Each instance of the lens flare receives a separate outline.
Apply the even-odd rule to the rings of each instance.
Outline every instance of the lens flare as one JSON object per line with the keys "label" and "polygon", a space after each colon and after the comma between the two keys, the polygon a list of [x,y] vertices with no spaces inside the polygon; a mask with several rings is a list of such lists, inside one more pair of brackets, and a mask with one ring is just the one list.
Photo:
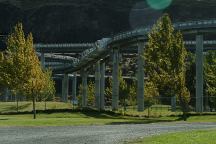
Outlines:
{"label": "lens flare", "polygon": [[133,28],[144,27],[153,25],[157,20],[158,18],[162,16],[162,11],[153,9],[148,6],[148,5],[144,0],[143,2],[139,2],[134,5],[130,12],[129,16],[129,20],[131,28]]}
{"label": "lens flare", "polygon": [[157,10],[161,10],[167,8],[169,5],[170,7],[170,5],[172,2],[172,0],[147,0],[148,5],[152,8]]}

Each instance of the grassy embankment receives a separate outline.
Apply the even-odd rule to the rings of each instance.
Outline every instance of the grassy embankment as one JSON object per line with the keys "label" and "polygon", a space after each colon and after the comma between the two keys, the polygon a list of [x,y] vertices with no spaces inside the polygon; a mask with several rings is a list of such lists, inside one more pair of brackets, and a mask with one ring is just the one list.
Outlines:
{"label": "grassy embankment", "polygon": [[212,130],[210,129],[208,130],[199,130],[184,132],[180,132],[168,134],[164,134],[162,135],[149,137],[132,142],[129,143],[134,144],[215,144],[216,140],[216,130]]}

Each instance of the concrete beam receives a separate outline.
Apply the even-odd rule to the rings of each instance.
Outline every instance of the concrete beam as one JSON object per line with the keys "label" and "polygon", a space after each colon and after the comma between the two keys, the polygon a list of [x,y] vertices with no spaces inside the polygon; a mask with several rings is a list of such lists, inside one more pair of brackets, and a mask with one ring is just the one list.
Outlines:
{"label": "concrete beam", "polygon": [[143,56],[144,50],[144,45],[145,47],[144,43],[138,43],[138,64],[137,79],[138,88],[137,89],[137,97],[138,111],[142,112],[143,110],[144,112],[144,60],[142,54]]}
{"label": "concrete beam", "polygon": [[196,112],[203,112],[203,35],[197,35],[196,38]]}
{"label": "concrete beam", "polygon": [[112,78],[113,78],[112,85],[112,109],[114,110],[118,110],[119,104],[119,51],[118,49],[114,49],[113,52],[113,63]]}

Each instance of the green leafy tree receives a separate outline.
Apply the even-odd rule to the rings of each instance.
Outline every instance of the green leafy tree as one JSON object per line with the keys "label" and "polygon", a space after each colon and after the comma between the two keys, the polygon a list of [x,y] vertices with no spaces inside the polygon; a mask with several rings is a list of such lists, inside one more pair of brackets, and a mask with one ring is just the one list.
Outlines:
{"label": "green leafy tree", "polygon": [[216,76],[215,78],[216,74],[216,52],[214,51],[208,51],[206,54],[205,58],[204,69],[205,86],[205,93],[206,97],[205,101],[210,103],[209,104],[209,105],[211,109],[214,108],[216,108]]}
{"label": "green leafy tree", "polygon": [[185,47],[184,47],[182,34],[179,32],[175,32],[171,21],[168,15],[164,14],[157,22],[153,27],[149,35],[149,40],[145,49],[144,56],[146,65],[145,70],[147,76],[149,81],[153,83],[158,89],[160,95],[172,96],[177,95],[179,99],[182,109],[184,113],[188,110],[189,96],[189,92],[185,85],[185,79],[186,67],[185,62],[187,54]]}
{"label": "green leafy tree", "polygon": [[44,77],[45,85],[42,90],[39,98],[45,102],[45,111],[46,109],[46,101],[49,100],[53,100],[55,96],[55,91],[56,93],[55,88],[55,83],[53,79],[52,78],[52,71],[49,69],[48,69],[44,71]]}
{"label": "green leafy tree", "polygon": [[[90,81],[88,84],[87,93],[88,93],[87,100],[88,105],[93,106],[95,103],[95,86],[94,82]],[[80,85],[79,88],[78,103],[81,104],[82,100],[82,85]]]}
{"label": "green leafy tree", "polygon": [[20,93],[27,96],[32,99],[33,103],[33,108],[34,118],[36,118],[36,113],[35,104],[37,96],[43,92],[47,87],[47,82],[48,78],[50,80],[51,75],[46,72],[43,72],[39,60],[33,47],[33,38],[31,32],[25,39],[23,28],[21,23],[18,23],[15,27],[11,34],[8,36],[7,45],[7,49],[5,53],[1,53],[0,56],[0,83],[12,90],[14,94]]}

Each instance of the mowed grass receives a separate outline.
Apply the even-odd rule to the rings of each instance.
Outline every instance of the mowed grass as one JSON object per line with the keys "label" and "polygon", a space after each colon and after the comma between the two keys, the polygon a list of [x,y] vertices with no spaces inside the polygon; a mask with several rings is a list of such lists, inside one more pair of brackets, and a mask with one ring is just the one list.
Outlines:
{"label": "mowed grass", "polygon": [[215,144],[216,142],[216,131],[215,129],[213,130],[200,130],[184,132],[180,132],[168,134],[164,134],[159,136],[148,137],[141,140],[138,140],[134,142],[129,143],[132,144]]}
{"label": "mowed grass", "polygon": [[111,125],[118,124],[142,124],[149,123],[162,122],[166,122],[175,121],[175,119],[171,118],[162,118],[164,119],[158,118],[151,118],[153,119],[146,118],[132,117],[124,116],[113,113],[110,114],[105,112],[103,113],[98,112],[94,111],[87,111],[83,112],[73,112],[55,113],[49,114],[41,113],[37,114],[37,119],[33,120],[33,115],[29,114],[13,115],[0,115],[0,126],[67,126],[88,125],[104,125],[113,124]]}
{"label": "mowed grass", "polygon": [[[182,121],[178,114],[182,112],[171,112],[167,107],[161,108],[152,108],[150,112],[150,118],[146,118],[148,111],[147,109],[143,112],[137,112],[136,109],[129,109],[123,113],[123,111],[113,112],[108,111],[104,112],[99,112],[95,110],[73,110],[73,106],[69,103],[51,102],[47,102],[47,109],[51,111],[42,111],[45,109],[44,102],[36,102],[36,109],[41,111],[37,114],[37,118],[35,121],[32,114],[30,114],[32,110],[32,102],[19,102],[19,112],[27,112],[27,114],[21,113],[16,114],[16,102],[0,102],[0,126],[63,126],[86,125],[96,125],[119,124],[143,124],[147,123],[168,122],[175,122]],[[216,122],[216,115],[195,115],[189,117],[187,121],[190,122]]]}

